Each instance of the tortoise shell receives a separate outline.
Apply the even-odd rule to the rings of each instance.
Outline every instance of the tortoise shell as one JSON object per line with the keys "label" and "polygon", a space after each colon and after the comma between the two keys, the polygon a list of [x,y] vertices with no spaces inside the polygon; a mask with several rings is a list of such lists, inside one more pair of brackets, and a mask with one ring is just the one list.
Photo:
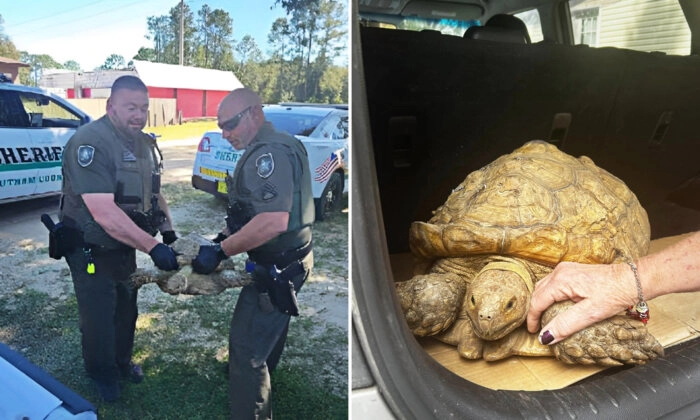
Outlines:
{"label": "tortoise shell", "polygon": [[587,157],[575,158],[561,151],[555,146],[542,141],[531,141],[509,154],[502,156],[483,168],[472,173],[452,192],[445,203],[438,208],[428,222],[414,222],[410,228],[409,241],[412,253],[425,258],[458,257],[480,254],[496,254],[514,256],[553,266],[560,261],[574,261],[584,263],[608,263],[625,259],[633,259],[648,252],[650,238],[650,227],[646,212],[635,196],[621,180],[596,165]]}

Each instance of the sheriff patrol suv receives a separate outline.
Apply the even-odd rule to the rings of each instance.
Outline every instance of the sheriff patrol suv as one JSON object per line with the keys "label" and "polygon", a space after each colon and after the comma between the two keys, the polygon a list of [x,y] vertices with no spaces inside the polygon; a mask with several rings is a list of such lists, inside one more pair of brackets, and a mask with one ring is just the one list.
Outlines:
{"label": "sheriff patrol suv", "polygon": [[[317,221],[324,220],[340,209],[342,196],[346,190],[346,173],[349,166],[349,119],[347,105],[335,105],[292,103],[284,103],[275,105],[264,105],[263,110],[266,120],[271,122],[276,129],[293,135],[302,141],[307,150],[312,178],[312,191],[315,202]],[[226,197],[226,188],[225,177],[227,173],[232,174],[236,164],[243,152],[235,150],[223,137],[220,129],[204,133],[199,144],[193,168],[192,184],[195,188],[220,197]]]}
{"label": "sheriff patrol suv", "polygon": [[89,116],[62,98],[42,89],[12,84],[4,77],[0,83],[0,203],[11,202],[42,197],[60,193],[62,182],[61,166],[63,147],[79,126],[91,121]]}

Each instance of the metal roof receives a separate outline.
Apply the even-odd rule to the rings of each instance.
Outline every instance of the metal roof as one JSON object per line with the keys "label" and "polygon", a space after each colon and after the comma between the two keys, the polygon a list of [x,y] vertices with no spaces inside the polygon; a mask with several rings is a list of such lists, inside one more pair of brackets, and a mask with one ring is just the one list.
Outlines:
{"label": "metal roof", "polygon": [[181,89],[207,90],[228,91],[243,87],[243,85],[234,74],[233,72],[193,67],[133,60],[133,64],[137,74],[146,85],[150,87],[176,88]]}
{"label": "metal roof", "polygon": [[24,63],[20,61],[5,57],[0,56],[0,63],[7,64],[17,65],[19,67],[30,67],[30,65],[26,63]]}
{"label": "metal roof", "polygon": [[115,80],[121,76],[131,74],[136,75],[149,87],[171,88],[201,90],[230,91],[244,86],[232,72],[194,67],[150,62],[137,60],[133,60],[133,69],[123,70],[98,70],[86,72],[68,72],[53,70],[46,70],[42,76],[41,83],[42,87],[67,88],[110,88]]}

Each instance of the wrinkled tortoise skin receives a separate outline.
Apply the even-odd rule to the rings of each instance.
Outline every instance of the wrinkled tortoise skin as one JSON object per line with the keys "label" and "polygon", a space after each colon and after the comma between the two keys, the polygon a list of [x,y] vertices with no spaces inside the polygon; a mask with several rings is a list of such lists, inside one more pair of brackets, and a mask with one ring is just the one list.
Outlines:
{"label": "wrinkled tortoise skin", "polygon": [[156,283],[162,291],[174,295],[180,294],[199,295],[211,295],[218,294],[228,288],[245,286],[252,281],[248,273],[235,267],[233,260],[229,259],[222,261],[213,273],[205,275],[192,272],[191,262],[198,253],[200,245],[212,244],[211,242],[195,234],[189,234],[177,240],[171,245],[178,255],[177,259],[181,269],[174,271],[164,271],[154,267],[140,267],[130,276],[130,280],[137,288],[149,283]]}

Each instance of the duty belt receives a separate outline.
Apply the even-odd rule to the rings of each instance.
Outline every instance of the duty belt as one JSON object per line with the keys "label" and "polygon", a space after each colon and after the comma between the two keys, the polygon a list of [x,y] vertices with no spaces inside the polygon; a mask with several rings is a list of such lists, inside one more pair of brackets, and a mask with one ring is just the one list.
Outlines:
{"label": "duty belt", "polygon": [[261,253],[249,252],[248,254],[250,259],[257,264],[267,266],[276,265],[278,268],[283,269],[293,262],[302,260],[310,253],[313,247],[312,241],[310,241],[302,246],[297,248],[277,253]]}

